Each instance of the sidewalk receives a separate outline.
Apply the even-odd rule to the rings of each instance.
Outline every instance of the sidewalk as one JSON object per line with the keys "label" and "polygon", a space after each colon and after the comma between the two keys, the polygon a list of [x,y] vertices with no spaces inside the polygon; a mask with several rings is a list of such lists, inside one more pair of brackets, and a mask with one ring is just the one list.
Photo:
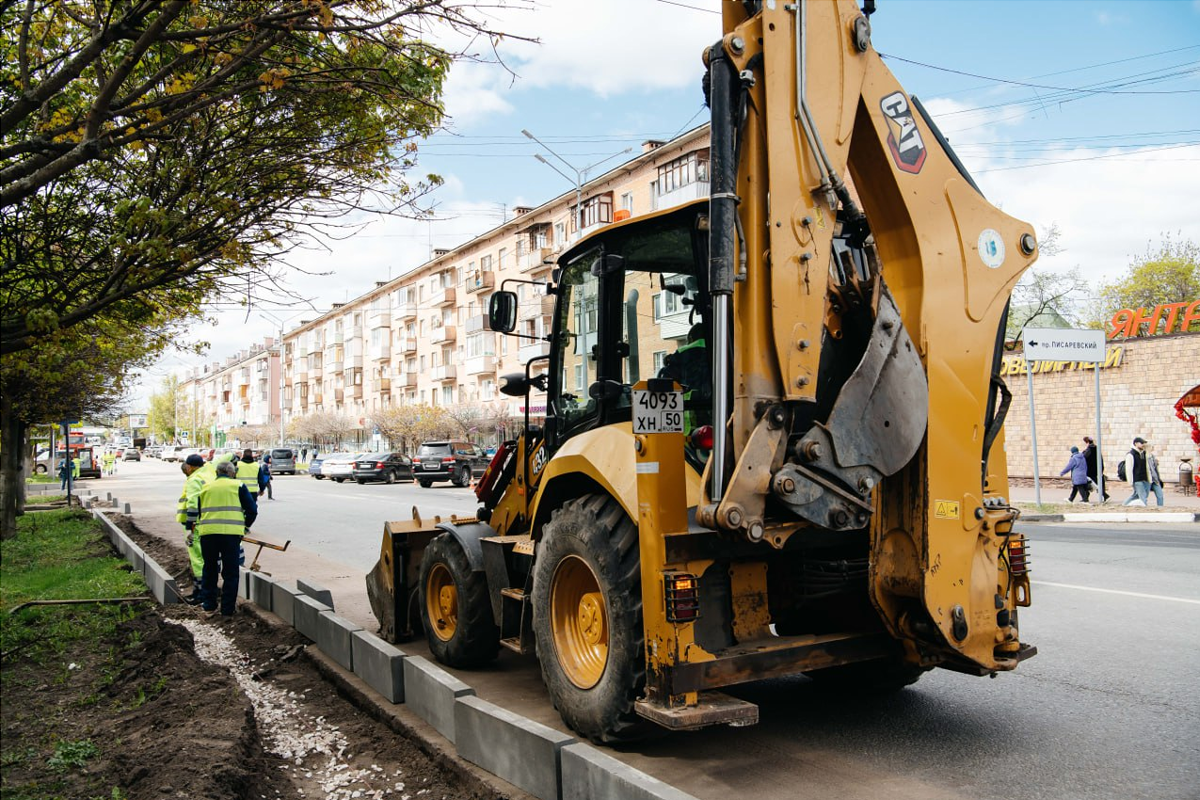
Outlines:
{"label": "sidewalk", "polygon": [[1036,494],[1030,479],[1017,479],[1013,481],[1031,485],[1011,487],[1009,500],[1022,510],[1022,522],[1163,522],[1200,522],[1200,498],[1193,494],[1186,496],[1178,492],[1176,483],[1164,486],[1164,506],[1158,507],[1152,493],[1147,507],[1132,507],[1121,505],[1132,491],[1130,483],[1113,481],[1105,485],[1111,499],[1105,504],[1076,502],[1068,503],[1069,487],[1043,481],[1041,488],[1041,507],[1036,504]]}

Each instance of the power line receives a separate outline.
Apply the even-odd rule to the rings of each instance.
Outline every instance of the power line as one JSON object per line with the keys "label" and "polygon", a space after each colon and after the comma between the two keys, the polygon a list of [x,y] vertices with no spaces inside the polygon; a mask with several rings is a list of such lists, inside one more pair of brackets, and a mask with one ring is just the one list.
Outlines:
{"label": "power line", "polygon": [[[989,169],[975,170],[974,174],[979,174],[1000,171],[1007,171],[1057,165],[1109,159],[1128,155],[1124,153],[1111,153],[1087,157],[1046,161],[1039,163],[999,167]],[[1150,153],[1178,149],[1195,146],[1197,143],[1187,143],[1183,144],[1174,144],[1148,148],[1142,152]],[[1137,159],[1137,161],[1153,161],[1157,159]]]}

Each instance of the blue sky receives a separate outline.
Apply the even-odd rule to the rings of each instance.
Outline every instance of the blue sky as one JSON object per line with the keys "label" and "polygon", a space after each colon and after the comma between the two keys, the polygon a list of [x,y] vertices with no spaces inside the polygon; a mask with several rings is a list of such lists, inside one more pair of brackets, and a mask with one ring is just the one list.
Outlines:
{"label": "blue sky", "polygon": [[[873,21],[873,44],[908,92],[921,98],[989,199],[1040,230],[1057,223],[1065,252],[1038,264],[1059,271],[1078,266],[1091,281],[1111,280],[1166,232],[1200,242],[1200,0],[1109,2],[1093,0],[880,0]],[[378,220],[345,241],[299,255],[295,262],[320,276],[298,276],[291,286],[320,311],[424,263],[432,247],[453,247],[502,222],[503,209],[540,204],[573,188],[573,184],[532,157],[540,148],[520,134],[527,128],[578,169],[642,144],[646,138],[667,138],[703,122],[700,51],[721,36],[718,0],[512,0],[509,9],[496,12],[497,28],[541,40],[535,45],[508,39],[499,45],[508,69],[487,63],[459,63],[453,70],[446,90],[447,129],[421,145],[419,174],[438,173],[446,182],[433,196],[439,221]],[[219,327],[197,326],[196,335],[212,342],[208,360],[169,356],[140,380],[133,404],[141,406],[168,371],[223,358],[270,333],[277,326],[246,310],[222,313]],[[300,309],[271,309],[276,316],[291,317]],[[591,175],[620,163],[621,157],[607,161]]]}

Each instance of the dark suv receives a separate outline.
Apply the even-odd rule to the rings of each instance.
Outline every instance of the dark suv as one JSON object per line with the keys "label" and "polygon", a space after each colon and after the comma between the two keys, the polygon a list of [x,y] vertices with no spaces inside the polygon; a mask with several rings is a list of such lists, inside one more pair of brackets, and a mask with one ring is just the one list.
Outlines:
{"label": "dark suv", "polygon": [[485,455],[483,449],[471,443],[462,441],[434,441],[421,444],[419,450],[412,460],[412,469],[414,478],[422,487],[429,488],[433,482],[450,480],[455,486],[464,487],[470,483],[472,476],[481,476],[487,468],[490,459]]}
{"label": "dark suv", "polygon": [[384,453],[369,453],[359,457],[353,468],[353,476],[357,483],[363,484],[369,481],[382,481],[390,485],[398,478],[412,479],[413,473],[410,458],[398,452]]}

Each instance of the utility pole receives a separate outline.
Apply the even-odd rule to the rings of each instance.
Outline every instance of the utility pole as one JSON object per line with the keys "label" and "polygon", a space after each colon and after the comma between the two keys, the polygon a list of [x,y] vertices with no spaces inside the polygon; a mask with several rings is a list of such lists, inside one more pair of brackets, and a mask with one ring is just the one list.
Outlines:
{"label": "utility pole", "polygon": [[522,134],[543,147],[575,174],[574,179],[562,171],[540,154],[534,154],[534,158],[552,169],[566,179],[573,182],[576,188],[576,222],[575,239],[579,239],[582,235],[583,223],[582,200],[582,184],[587,173],[596,167],[614,158],[631,152],[633,147],[628,147],[601,160],[582,168],[577,168],[549,146],[536,137],[526,129],[522,129]]}

